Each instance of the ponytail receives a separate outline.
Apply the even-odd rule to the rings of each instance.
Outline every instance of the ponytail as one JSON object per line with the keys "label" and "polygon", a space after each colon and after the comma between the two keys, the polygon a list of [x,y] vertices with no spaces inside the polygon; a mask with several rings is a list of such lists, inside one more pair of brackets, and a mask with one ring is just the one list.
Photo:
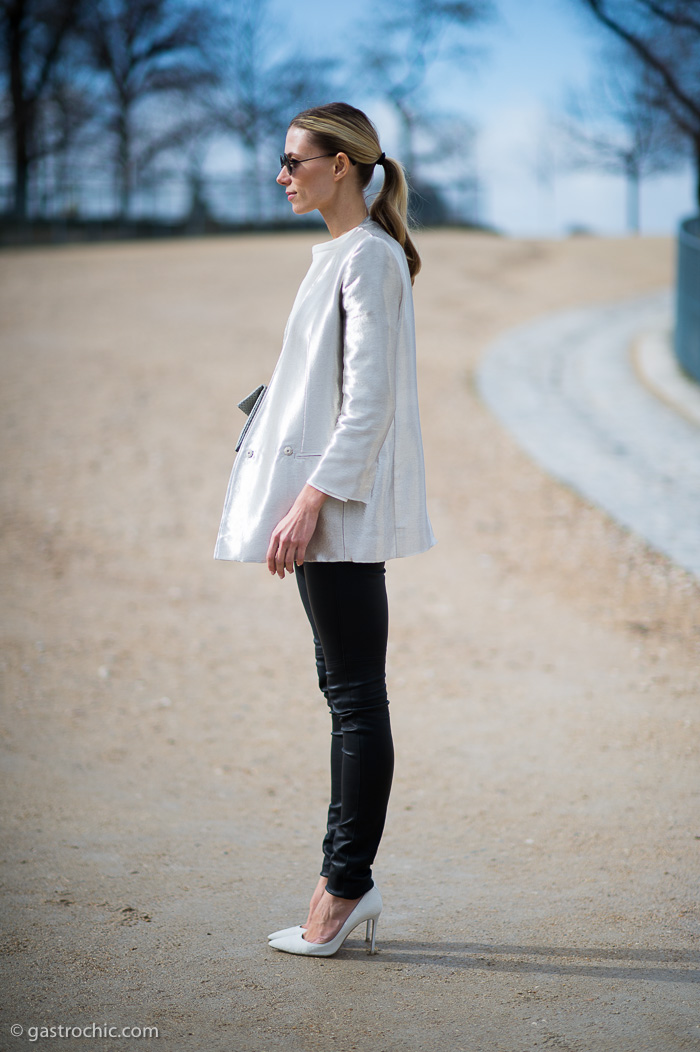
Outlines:
{"label": "ponytail", "polygon": [[379,224],[392,237],[399,242],[405,252],[412,284],[421,268],[421,260],[417,250],[409,235],[407,218],[408,206],[408,186],[403,169],[398,161],[382,156],[381,162],[384,169],[384,179],[382,187],[369,209],[371,218]]}
{"label": "ponytail", "polygon": [[326,150],[330,153],[344,152],[357,167],[361,186],[363,190],[369,185],[376,165],[380,165],[385,169],[383,186],[369,208],[370,217],[401,245],[405,253],[412,284],[421,267],[420,257],[409,235],[407,215],[408,211],[408,187],[402,166],[397,160],[385,156],[380,147],[376,128],[362,111],[344,103],[331,103],[299,113],[289,124],[309,132],[322,150]]}

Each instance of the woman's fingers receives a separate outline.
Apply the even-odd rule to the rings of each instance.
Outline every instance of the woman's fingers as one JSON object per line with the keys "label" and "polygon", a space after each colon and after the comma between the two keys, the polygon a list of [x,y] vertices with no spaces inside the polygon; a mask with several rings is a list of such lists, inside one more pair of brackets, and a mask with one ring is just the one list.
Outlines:
{"label": "woman's fingers", "polygon": [[285,568],[288,573],[293,573],[293,556],[294,550],[293,545],[288,544],[280,544],[278,551],[276,562],[277,572],[282,579],[285,577]]}
{"label": "woman's fingers", "polygon": [[307,548],[316,527],[320,509],[327,496],[307,484],[288,513],[278,524],[272,534],[267,554],[267,565],[271,574],[284,578],[285,572],[293,574],[295,564],[303,565]]}
{"label": "woman's fingers", "polygon": [[286,572],[290,574],[294,572],[294,565],[295,561],[303,562],[303,554],[305,547],[298,546],[290,539],[284,538],[276,531],[271,540],[267,555],[267,563],[269,571],[273,575],[277,574],[280,578],[284,578]]}
{"label": "woman's fingers", "polygon": [[267,554],[267,564],[269,572],[272,574],[278,573],[278,555],[280,547],[280,541],[278,529],[276,530],[271,537],[270,543]]}
{"label": "woman's fingers", "polygon": [[268,560],[268,566],[272,575],[276,574],[282,578],[284,577],[285,557],[285,549],[279,540]]}

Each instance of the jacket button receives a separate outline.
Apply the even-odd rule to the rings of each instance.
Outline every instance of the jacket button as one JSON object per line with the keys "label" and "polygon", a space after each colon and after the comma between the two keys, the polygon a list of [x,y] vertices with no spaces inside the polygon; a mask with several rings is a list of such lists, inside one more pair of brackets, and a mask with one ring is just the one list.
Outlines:
{"label": "jacket button", "polygon": [[285,447],[284,448],[284,454],[288,456],[293,454],[293,450],[291,446],[287,446]]}
{"label": "jacket button", "polygon": [[246,455],[248,458],[252,458],[254,456],[254,452],[252,449],[248,449],[250,450],[247,450]]}

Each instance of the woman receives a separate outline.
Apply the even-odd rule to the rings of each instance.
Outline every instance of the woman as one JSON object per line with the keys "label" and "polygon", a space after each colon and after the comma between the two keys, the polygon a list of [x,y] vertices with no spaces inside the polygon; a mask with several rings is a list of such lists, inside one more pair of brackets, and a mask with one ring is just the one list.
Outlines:
{"label": "woman", "polygon": [[[435,544],[426,510],[423,456],[417,401],[412,281],[421,264],[406,228],[407,187],[400,165],[382,153],[376,130],[364,113],[346,104],[335,103],[304,111],[290,122],[278,180],[297,216],[320,210],[333,240],[313,247],[313,263],[299,290],[285,332],[281,354],[269,386],[257,400],[230,479],[215,558],[265,562],[273,576],[295,572],[302,601],[313,631],[319,682],[331,712],[331,794],[321,873],[305,923],[269,936],[275,949],[306,955],[331,956],[356,926],[366,920],[375,950],[376,923],[383,904],[370,872],[384,827],[393,771],[393,749],[384,676],[388,625],[384,560],[419,553]],[[368,211],[364,194],[377,164],[384,168],[384,185]]]}

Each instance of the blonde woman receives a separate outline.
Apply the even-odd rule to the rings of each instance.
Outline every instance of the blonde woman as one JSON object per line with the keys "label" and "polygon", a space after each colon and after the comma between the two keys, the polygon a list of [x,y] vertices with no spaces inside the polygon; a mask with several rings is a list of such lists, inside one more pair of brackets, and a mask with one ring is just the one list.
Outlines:
{"label": "blonde woman", "polygon": [[[406,227],[407,187],[401,166],[382,152],[375,128],[363,112],[341,102],[299,113],[289,125],[278,179],[296,216],[320,211],[332,239],[314,247],[312,264],[301,285],[286,328],[281,355],[269,385],[258,398],[231,475],[215,555],[219,559],[265,562],[273,576],[295,572],[301,599],[312,628],[319,682],[331,713],[331,791],[322,867],[305,923],[269,935],[271,947],[291,953],[318,956],[334,955],[353,928],[365,922],[373,953],[382,899],[372,877],[372,867],[383,830],[393,774],[393,750],[385,677],[388,622],[384,561],[420,553],[435,544],[426,509],[422,442],[418,412],[412,284],[421,262]],[[383,187],[368,208],[364,195],[377,165],[383,167]]]}

